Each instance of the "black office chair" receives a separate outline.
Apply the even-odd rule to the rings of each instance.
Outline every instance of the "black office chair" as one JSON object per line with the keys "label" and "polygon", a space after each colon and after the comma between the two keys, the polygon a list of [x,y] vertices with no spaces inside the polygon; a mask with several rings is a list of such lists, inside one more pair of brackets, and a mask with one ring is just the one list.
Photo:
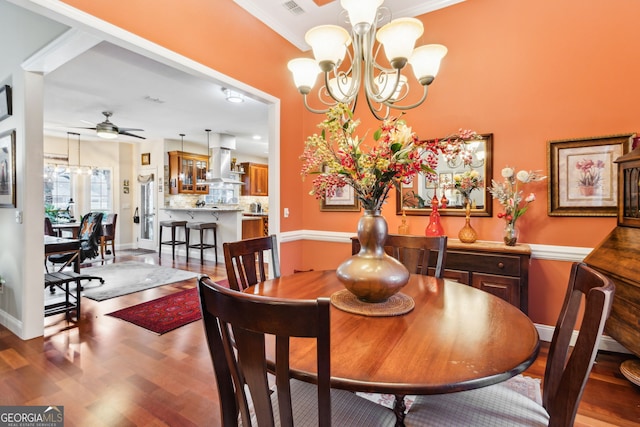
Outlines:
{"label": "black office chair", "polygon": [[[82,217],[78,234],[78,238],[80,241],[80,257],[79,261],[81,264],[84,260],[94,258],[99,255],[100,245],[100,238],[102,235],[102,225],[103,213],[99,212],[90,212]],[[63,268],[72,262],[75,253],[70,253],[49,255],[48,260],[54,264],[63,264]],[[102,284],[105,280],[98,276],[82,275],[82,280],[99,280]],[[49,287],[52,293],[56,290],[53,287]]]}

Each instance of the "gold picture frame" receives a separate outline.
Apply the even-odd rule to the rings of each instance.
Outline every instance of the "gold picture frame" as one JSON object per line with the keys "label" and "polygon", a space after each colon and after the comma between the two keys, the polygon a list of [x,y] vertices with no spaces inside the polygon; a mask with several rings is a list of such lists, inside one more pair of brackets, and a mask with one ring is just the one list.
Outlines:
{"label": "gold picture frame", "polygon": [[150,165],[150,153],[142,153],[141,156],[141,164],[144,165]]}
{"label": "gold picture frame", "polygon": [[0,134],[0,207],[9,208],[16,208],[16,159],[15,155],[16,145],[16,130],[11,130]]}
{"label": "gold picture frame", "polygon": [[346,184],[344,187],[336,188],[335,194],[329,198],[328,196],[321,200],[320,211],[360,211],[360,204],[358,199],[356,198],[354,188]]}
{"label": "gold picture frame", "polygon": [[548,141],[547,149],[548,181],[548,216],[616,216],[618,201],[617,197],[618,189],[617,164],[613,163],[616,159],[629,151],[635,134],[622,134],[618,135],[565,140]]}

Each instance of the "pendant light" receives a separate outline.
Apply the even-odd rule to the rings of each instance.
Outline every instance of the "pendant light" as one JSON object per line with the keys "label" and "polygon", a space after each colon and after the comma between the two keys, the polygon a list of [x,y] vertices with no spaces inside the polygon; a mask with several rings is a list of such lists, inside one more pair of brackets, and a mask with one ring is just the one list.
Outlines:
{"label": "pendant light", "polygon": [[[207,134],[207,157],[210,157],[211,155],[210,139],[210,135],[211,129],[205,129],[205,131]],[[212,178],[212,174],[211,174],[210,170],[207,170],[206,175],[206,179],[208,180]]]}

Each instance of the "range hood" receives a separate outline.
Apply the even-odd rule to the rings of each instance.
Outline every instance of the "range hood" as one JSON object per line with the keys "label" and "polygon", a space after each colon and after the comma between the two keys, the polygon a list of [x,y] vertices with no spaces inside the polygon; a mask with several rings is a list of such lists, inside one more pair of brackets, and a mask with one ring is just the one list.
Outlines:
{"label": "range hood", "polygon": [[226,134],[212,134],[209,143],[209,169],[207,173],[207,182],[214,183],[220,183],[243,184],[243,182],[237,179],[237,174],[232,172],[230,167],[231,163],[231,150],[235,150],[236,146],[236,140],[235,136]]}

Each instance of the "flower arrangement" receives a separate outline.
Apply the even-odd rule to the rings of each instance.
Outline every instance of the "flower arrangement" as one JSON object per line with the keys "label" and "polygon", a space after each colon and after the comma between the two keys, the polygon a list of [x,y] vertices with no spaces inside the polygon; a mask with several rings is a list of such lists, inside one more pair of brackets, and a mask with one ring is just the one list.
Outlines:
{"label": "flower arrangement", "polygon": [[[364,139],[354,135],[360,120],[354,120],[352,113],[346,104],[338,104],[327,112],[327,118],[318,125],[322,132],[308,137],[301,158],[303,162],[301,173],[303,177],[316,173],[310,193],[318,199],[334,196],[336,189],[349,185],[354,189],[355,195],[360,201],[365,210],[377,211],[381,209],[391,188],[399,188],[401,183],[410,184],[418,172],[435,175],[438,159],[437,152],[440,146],[433,142],[420,140],[404,120],[392,117],[382,122],[381,127],[372,135],[375,142],[372,146],[363,145]],[[475,135],[475,132],[468,131],[469,135]],[[467,134],[458,137],[462,140]]]}
{"label": "flower arrangement", "polygon": [[541,176],[539,171],[529,171],[521,170],[516,173],[515,169],[507,166],[501,172],[504,182],[499,183],[492,179],[492,185],[489,190],[493,198],[498,200],[505,211],[500,213],[497,216],[504,219],[508,225],[515,226],[517,219],[523,215],[527,211],[529,203],[535,201],[535,193],[530,193],[525,198],[523,190],[519,188],[519,184],[523,185],[529,183],[546,179],[546,176]]}
{"label": "flower arrangement", "polygon": [[470,194],[473,190],[481,188],[484,186],[484,182],[482,178],[476,170],[472,169],[464,171],[462,174],[455,174],[453,177],[453,181],[452,186],[456,189],[462,194],[464,198],[466,204],[470,198]]}
{"label": "flower arrangement", "polygon": [[582,187],[593,187],[598,185],[602,179],[601,175],[601,171],[605,166],[604,162],[601,160],[594,161],[589,159],[584,159],[576,163],[576,167],[580,172],[580,176],[578,180],[578,185]]}

